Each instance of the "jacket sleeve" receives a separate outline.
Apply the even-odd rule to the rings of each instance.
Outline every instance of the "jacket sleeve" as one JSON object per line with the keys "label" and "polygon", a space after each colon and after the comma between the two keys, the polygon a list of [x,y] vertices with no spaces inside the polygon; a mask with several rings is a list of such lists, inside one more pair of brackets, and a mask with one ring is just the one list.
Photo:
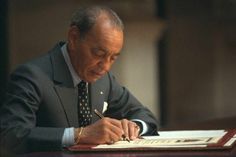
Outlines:
{"label": "jacket sleeve", "polygon": [[108,73],[109,80],[110,84],[110,88],[108,100],[109,107],[106,113],[107,116],[119,119],[125,118],[130,120],[133,119],[139,119],[145,122],[148,126],[148,132],[144,135],[156,135],[157,133],[157,121],[152,113],[133,96],[125,87],[123,87],[116,81],[114,76],[110,73]]}

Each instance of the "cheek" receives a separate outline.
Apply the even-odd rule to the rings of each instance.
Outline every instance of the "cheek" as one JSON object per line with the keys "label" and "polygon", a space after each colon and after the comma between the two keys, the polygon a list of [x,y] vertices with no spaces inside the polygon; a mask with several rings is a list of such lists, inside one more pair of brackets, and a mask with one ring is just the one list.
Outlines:
{"label": "cheek", "polygon": [[85,61],[84,62],[84,70],[86,71],[90,71],[96,69],[98,66],[99,61],[95,59],[91,58],[89,60],[89,58]]}

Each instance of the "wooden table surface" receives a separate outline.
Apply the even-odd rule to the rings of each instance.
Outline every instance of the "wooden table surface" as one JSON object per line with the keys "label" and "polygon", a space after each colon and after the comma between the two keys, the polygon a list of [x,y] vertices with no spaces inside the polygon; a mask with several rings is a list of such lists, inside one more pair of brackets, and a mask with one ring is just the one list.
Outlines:
{"label": "wooden table surface", "polygon": [[80,152],[74,153],[62,151],[54,152],[37,152],[21,155],[18,157],[42,157],[40,156],[47,157],[88,157],[86,156],[93,157],[236,157],[236,146],[233,147],[233,148],[225,150],[207,150],[195,151],[197,150],[192,151],[188,150],[188,151],[162,151],[154,150],[156,151],[134,151],[130,152],[126,151],[125,152],[121,151],[113,152]]}
{"label": "wooden table surface", "polygon": [[[236,157],[236,143],[233,148],[229,149],[221,150],[199,150],[189,151],[191,150],[186,151],[174,150],[176,151],[171,150],[171,151],[156,150],[148,151],[133,151],[129,152],[127,151],[105,152],[81,152],[73,153],[64,151],[48,152],[37,152],[21,155],[18,157],[73,157],[88,157],[86,156],[93,157]],[[200,129],[231,129],[236,128],[236,117],[228,118],[211,120],[204,122],[197,123],[193,123],[181,126],[176,127],[166,128],[163,130],[176,130],[195,129],[193,130]]]}

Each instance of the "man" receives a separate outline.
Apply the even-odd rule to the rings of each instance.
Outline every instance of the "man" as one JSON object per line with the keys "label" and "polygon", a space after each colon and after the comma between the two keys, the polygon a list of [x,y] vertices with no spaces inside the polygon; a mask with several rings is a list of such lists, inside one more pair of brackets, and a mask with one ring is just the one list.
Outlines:
{"label": "man", "polygon": [[[156,134],[157,128],[155,119],[150,111],[140,104],[140,103],[128,90],[117,83],[114,77],[109,71],[112,65],[119,55],[123,44],[123,24],[119,17],[111,9],[104,7],[90,7],[78,11],[73,15],[68,33],[68,41],[59,43],[46,55],[18,67],[13,73],[10,78],[5,101],[0,111],[1,125],[1,137],[2,141],[7,147],[12,149],[17,152],[55,150],[59,150],[63,148],[77,144],[92,144],[113,143],[126,137],[126,140],[134,140],[140,135],[151,135]],[[96,109],[106,117],[100,119],[94,112]]]}

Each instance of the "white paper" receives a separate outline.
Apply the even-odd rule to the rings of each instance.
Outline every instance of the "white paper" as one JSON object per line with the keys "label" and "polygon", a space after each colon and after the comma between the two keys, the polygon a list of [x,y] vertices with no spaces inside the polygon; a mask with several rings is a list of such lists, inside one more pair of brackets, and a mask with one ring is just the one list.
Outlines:
{"label": "white paper", "polygon": [[160,136],[146,136],[142,137],[145,139],[140,139],[128,142],[126,141],[119,141],[113,144],[109,145],[103,144],[104,145],[99,145],[93,148],[136,148],[143,148],[147,147],[154,148],[172,148],[193,147],[206,147],[208,143],[209,144],[217,143],[226,133],[224,130],[198,130],[196,131],[161,131],[159,132]]}
{"label": "white paper", "polygon": [[148,139],[152,139],[169,138],[181,138],[198,137],[223,137],[227,132],[224,130],[182,130],[184,131],[180,130],[182,131],[159,131],[160,136],[144,136],[143,138]]}

